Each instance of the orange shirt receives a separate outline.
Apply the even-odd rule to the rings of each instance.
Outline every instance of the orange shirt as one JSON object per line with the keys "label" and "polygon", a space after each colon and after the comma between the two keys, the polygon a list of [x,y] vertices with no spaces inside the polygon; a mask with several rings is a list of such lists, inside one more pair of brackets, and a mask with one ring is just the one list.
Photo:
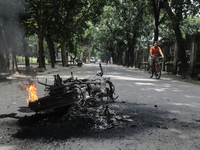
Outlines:
{"label": "orange shirt", "polygon": [[[155,49],[153,45],[150,49],[150,53],[151,51],[153,56],[154,55],[156,57],[158,57],[159,52],[161,51],[160,47],[156,46],[158,47],[156,48]],[[150,56],[150,55],[149,54],[149,56]]]}

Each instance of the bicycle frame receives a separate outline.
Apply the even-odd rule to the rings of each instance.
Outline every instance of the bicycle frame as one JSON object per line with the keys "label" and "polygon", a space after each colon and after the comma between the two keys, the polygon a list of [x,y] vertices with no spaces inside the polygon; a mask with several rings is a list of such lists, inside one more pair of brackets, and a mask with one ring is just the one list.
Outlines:
{"label": "bicycle frame", "polygon": [[160,64],[159,58],[160,59],[163,57],[153,57],[153,68],[156,69],[157,69],[157,65]]}
{"label": "bicycle frame", "polygon": [[161,74],[161,68],[160,64],[159,59],[163,57],[157,57],[153,56],[152,58],[153,60],[152,73],[151,71],[152,75],[150,76],[152,79],[154,72],[155,74],[155,76],[158,80],[160,78]]}

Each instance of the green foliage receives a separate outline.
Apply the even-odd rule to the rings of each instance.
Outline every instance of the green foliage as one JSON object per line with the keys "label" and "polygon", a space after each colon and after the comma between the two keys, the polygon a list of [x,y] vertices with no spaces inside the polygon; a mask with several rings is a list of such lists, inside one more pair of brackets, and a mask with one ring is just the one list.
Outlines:
{"label": "green foliage", "polygon": [[[180,24],[180,26],[184,40],[186,37],[186,35],[190,35],[198,32],[199,30],[200,20],[198,16],[199,12],[200,4],[198,0],[192,0],[194,1],[188,0],[179,0],[175,1],[171,1],[170,5],[174,13],[175,18],[174,19],[174,23],[176,23]],[[160,36],[163,39],[167,39],[170,41],[174,41],[176,40],[175,33],[172,29],[173,29],[173,22],[171,22],[169,17],[168,15],[166,19],[160,27],[162,31],[161,30]]]}
{"label": "green foliage", "polygon": [[185,19],[184,18],[182,25],[183,23],[182,28],[182,33],[184,34],[184,38],[186,34],[191,35],[196,33],[200,31],[199,29],[200,25],[200,17],[192,17],[191,15],[189,16]]}
{"label": "green foliage", "polygon": [[[86,45],[83,45],[84,42],[80,43],[80,37],[83,37],[84,40],[89,41],[87,33],[84,35],[87,30],[91,24],[96,24],[100,19],[99,17],[103,11],[103,8],[106,3],[106,0],[86,0],[82,1],[78,0],[66,0],[64,1],[60,0],[56,1],[42,0],[44,1],[38,0],[26,0],[26,15],[24,15],[22,19],[26,30],[26,35],[29,36],[36,34],[39,36],[40,27],[43,36],[50,35],[54,42],[58,43],[67,42],[67,49],[71,54],[75,55],[80,55],[80,51],[77,45],[81,43],[81,46],[91,45],[86,41]],[[44,56],[48,57],[46,47],[44,47],[45,52]],[[91,51],[93,50],[88,50]]]}
{"label": "green foliage", "polygon": [[[151,31],[153,27],[150,23],[149,15],[144,15],[147,10],[147,2],[145,1],[136,1],[132,0],[122,1],[115,0],[113,1],[109,1],[105,7],[104,6],[104,11],[102,15],[101,16],[101,21],[93,27],[93,29],[91,33],[93,34],[91,39],[93,39],[92,44],[94,48],[95,49],[101,53],[98,54],[105,58],[100,58],[102,59],[106,59],[105,56],[117,55],[119,51],[123,51],[125,52],[129,48],[129,44],[131,43],[136,47],[141,47],[138,45],[145,45],[145,40],[149,39],[150,36],[151,38],[152,31]],[[132,43],[133,39],[137,39],[135,44]],[[140,37],[139,39],[136,37]]]}
{"label": "green foliage", "polygon": [[30,57],[31,56],[37,57],[38,53],[37,55],[38,48],[37,50],[38,43],[38,39],[36,34],[33,35],[28,37],[26,37],[26,41],[28,45],[30,53]]}
{"label": "green foliage", "polygon": [[[153,35],[154,28],[153,23],[154,18],[153,15],[153,1],[149,0],[143,0],[139,1],[135,0],[115,0],[111,1],[101,0],[86,0],[82,1],[78,0],[52,1],[44,0],[42,3],[42,10],[41,8],[43,26],[47,29],[44,34],[50,34],[56,43],[63,41],[67,41],[67,49],[70,54],[80,57],[82,51],[89,53],[93,56],[98,57],[109,57],[114,55],[118,55],[119,52],[126,52],[130,49],[130,45],[137,49],[150,46]],[[175,16],[174,23],[180,23],[183,34],[192,34],[199,31],[200,19],[196,16],[199,12],[199,0],[178,0],[176,1],[169,1],[171,9],[172,9]],[[26,28],[26,36],[37,34],[38,28],[38,21],[37,16],[39,12],[40,0],[26,0],[27,8],[26,6],[27,13],[24,17],[24,24]],[[171,42],[175,40],[175,35],[172,24],[169,17],[166,13],[165,9],[163,9],[162,0],[155,0],[156,4],[156,7],[161,7],[160,12],[160,18],[163,21],[159,25],[159,35],[162,41],[166,41],[167,40]],[[45,21],[49,23],[45,25]],[[58,50],[59,45],[56,45]],[[46,51],[45,55],[48,56]]]}
{"label": "green foliage", "polygon": [[188,18],[188,16],[194,16],[198,14],[199,12],[200,4],[199,0],[178,0],[174,1],[171,1],[171,7],[174,13],[175,17],[174,19],[176,23],[182,23],[183,20]]}

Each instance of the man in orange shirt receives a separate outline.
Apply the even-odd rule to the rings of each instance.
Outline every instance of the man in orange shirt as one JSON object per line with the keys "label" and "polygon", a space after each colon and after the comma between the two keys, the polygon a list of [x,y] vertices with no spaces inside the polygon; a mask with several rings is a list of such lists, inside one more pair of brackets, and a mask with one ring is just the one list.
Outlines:
{"label": "man in orange shirt", "polygon": [[154,44],[155,45],[150,48],[150,53],[149,58],[150,68],[149,72],[150,72],[153,64],[153,61],[152,56],[158,57],[159,52],[163,59],[164,57],[164,56],[162,52],[160,47],[158,47],[158,41],[155,41]]}

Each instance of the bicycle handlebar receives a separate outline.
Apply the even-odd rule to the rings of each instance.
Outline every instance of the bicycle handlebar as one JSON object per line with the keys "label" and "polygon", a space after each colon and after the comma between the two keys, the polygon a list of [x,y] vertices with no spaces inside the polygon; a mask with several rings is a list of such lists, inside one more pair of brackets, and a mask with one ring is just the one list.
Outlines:
{"label": "bicycle handlebar", "polygon": [[[156,58],[153,54],[151,57]],[[156,57],[158,58],[162,58],[162,56],[158,56],[160,57]]]}

